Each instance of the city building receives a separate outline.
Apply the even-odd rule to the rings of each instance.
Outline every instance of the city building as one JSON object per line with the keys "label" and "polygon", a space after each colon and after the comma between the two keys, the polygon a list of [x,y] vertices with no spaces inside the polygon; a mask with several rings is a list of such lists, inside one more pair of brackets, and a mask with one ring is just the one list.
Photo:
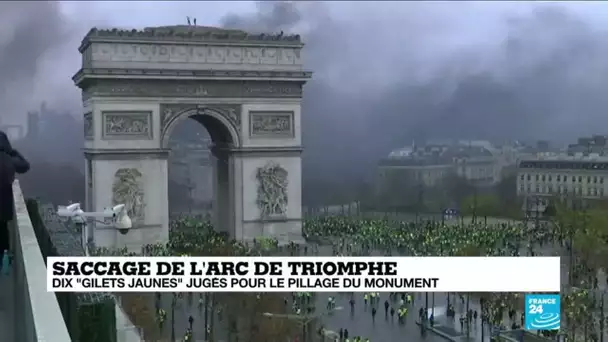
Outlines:
{"label": "city building", "polygon": [[427,145],[423,147],[419,147],[413,144],[411,147],[406,147],[392,151],[387,158],[380,161],[379,166],[379,174],[380,180],[397,177],[410,182],[428,187],[435,186],[451,172],[454,171],[453,162],[446,154],[447,149],[447,145]]}
{"label": "city building", "polygon": [[387,157],[378,163],[378,177],[376,183],[376,194],[378,203],[384,206],[408,208],[424,206],[425,210],[434,210],[457,204],[458,199],[454,196],[464,191],[462,187],[472,186],[481,190],[491,187],[499,182],[502,176],[502,170],[507,164],[507,160],[500,149],[496,148],[486,141],[458,141],[454,142],[436,142],[406,147],[392,151]]}
{"label": "city building", "polygon": [[381,179],[389,175],[394,175],[398,174],[400,178],[406,178],[425,186],[436,186],[450,174],[457,175],[478,186],[487,186],[496,184],[500,180],[502,167],[506,164],[505,158],[502,158],[501,150],[494,148],[488,141],[459,141],[453,144],[437,143],[406,147],[392,151],[388,157],[379,162],[378,171]]}
{"label": "city building", "polygon": [[40,130],[40,114],[37,112],[33,112],[29,111],[27,115],[27,134],[26,132],[27,137],[31,139],[35,139],[39,136]]}
{"label": "city building", "polygon": [[583,137],[579,138],[575,144],[569,144],[567,150],[567,154],[571,156],[582,154],[583,155],[587,155],[594,154],[602,156],[608,156],[607,136],[602,135],[594,135],[590,137]]}
{"label": "city building", "polygon": [[608,178],[608,157],[593,153],[586,155],[577,151],[576,155],[564,154],[540,154],[533,158],[520,159],[518,166],[517,191],[518,196],[523,199],[524,210],[528,210],[534,206],[546,206],[554,197],[564,200],[570,205],[580,204],[586,207],[591,201],[605,199],[608,193],[606,185]]}

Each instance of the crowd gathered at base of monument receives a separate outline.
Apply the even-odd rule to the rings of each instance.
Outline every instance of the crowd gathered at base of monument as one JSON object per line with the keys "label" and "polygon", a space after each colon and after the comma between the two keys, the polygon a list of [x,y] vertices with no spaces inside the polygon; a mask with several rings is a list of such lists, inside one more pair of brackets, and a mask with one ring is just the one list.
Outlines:
{"label": "crowd gathered at base of monument", "polygon": [[[199,218],[185,216],[172,220],[169,243],[144,246],[140,255],[163,256],[181,255],[196,256],[449,256],[477,256],[562,255],[575,254],[572,237],[548,222],[533,225],[523,222],[504,223],[491,225],[474,222],[457,225],[448,225],[437,221],[402,222],[385,219],[367,219],[348,217],[324,217],[304,220],[303,235],[308,243],[280,245],[277,239],[270,237],[258,237],[251,243],[238,242],[216,232],[211,224]],[[415,321],[420,325],[420,331],[425,334],[439,324],[435,312],[435,293],[432,306],[427,292],[424,301],[412,293],[337,293],[329,296],[307,292],[286,294],[281,297],[283,304],[278,313],[264,313],[271,317],[287,317],[305,321],[313,317],[338,315],[345,306],[353,314],[362,307],[372,321],[376,321],[376,315],[383,310],[384,316],[404,324],[413,311],[417,312]],[[443,320],[458,317],[458,323],[449,323],[468,335],[471,330],[470,326],[478,321],[497,332],[521,329],[523,324],[523,293],[467,293],[463,294],[447,294],[447,303]],[[608,280],[599,278],[597,269],[581,257],[577,257],[568,272],[569,286],[562,300],[567,327],[561,329],[571,336],[584,335],[587,340],[597,340],[606,319],[597,315],[599,286]],[[337,341],[366,341],[365,332],[356,332],[356,327],[327,326],[321,318],[314,330],[321,334],[333,333]],[[167,308],[162,298],[169,293],[158,294],[155,303],[156,317],[160,330],[166,329],[167,312],[183,298],[190,298],[197,295],[176,293]],[[98,248],[93,250],[93,255],[139,255],[123,249]],[[198,320],[189,315],[184,334],[186,340],[194,338]],[[214,301],[212,315],[227,319],[229,309],[218,300]],[[202,333],[215,336],[219,319],[213,328],[207,321]],[[258,293],[252,300],[263,302],[273,294]],[[203,294],[199,294],[199,307],[206,306]],[[553,336],[555,331],[539,331],[540,335]],[[226,326],[234,328],[235,321],[229,321]],[[327,305],[320,304],[325,299]],[[459,310],[455,305],[460,302]]]}

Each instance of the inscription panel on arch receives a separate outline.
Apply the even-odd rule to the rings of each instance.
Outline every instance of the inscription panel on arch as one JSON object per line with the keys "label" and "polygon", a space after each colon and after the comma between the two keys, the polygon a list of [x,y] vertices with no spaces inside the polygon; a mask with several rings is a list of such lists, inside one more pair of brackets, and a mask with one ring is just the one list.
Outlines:
{"label": "inscription panel on arch", "polygon": [[102,137],[106,140],[116,139],[120,140],[127,139],[134,139],[149,140],[153,139],[152,130],[152,111],[103,111],[102,116],[103,132]]}
{"label": "inscription panel on arch", "polygon": [[291,138],[295,137],[294,122],[294,111],[249,111],[249,129],[251,138]]}

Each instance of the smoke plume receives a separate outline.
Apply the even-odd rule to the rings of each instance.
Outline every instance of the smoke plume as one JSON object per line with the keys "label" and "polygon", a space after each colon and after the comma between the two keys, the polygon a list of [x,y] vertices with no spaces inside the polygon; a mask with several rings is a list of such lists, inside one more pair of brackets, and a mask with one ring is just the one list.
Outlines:
{"label": "smoke plume", "polygon": [[[305,176],[326,179],[359,178],[373,171],[375,163],[392,149],[418,141],[441,138],[490,139],[498,143],[514,139],[547,139],[567,142],[583,134],[606,133],[608,97],[604,93],[607,87],[608,53],[605,24],[591,20],[608,7],[602,4],[442,2],[369,3],[365,2],[268,2],[259,4],[255,13],[246,15],[228,14],[222,20],[223,26],[254,31],[297,33],[302,35],[306,44],[304,55],[306,68],[316,73],[306,87],[303,106],[304,158]],[[78,92],[69,79],[80,65],[75,49],[84,34],[94,23],[81,11],[67,16],[57,2],[0,2],[0,102],[3,106],[0,121],[21,117],[45,99],[53,109],[76,109],[80,107]],[[176,3],[176,13],[185,9]],[[125,21],[112,26],[127,26]],[[150,21],[164,22],[159,18]]]}
{"label": "smoke plume", "polygon": [[228,27],[259,31],[301,33],[307,44],[304,51],[306,67],[316,73],[305,89],[303,119],[306,175],[327,178],[359,177],[372,170],[375,163],[392,149],[407,145],[416,140],[447,138],[468,139],[488,139],[498,143],[516,139],[549,139],[563,143],[583,134],[608,132],[597,127],[606,127],[608,99],[604,94],[608,81],[605,76],[608,68],[606,32],[591,23],[571,5],[545,4],[521,4],[435,3],[411,2],[383,8],[380,4],[343,4],[275,2],[259,4],[257,14],[244,16],[227,15],[222,23]]}
{"label": "smoke plume", "polygon": [[48,101],[53,107],[63,109],[73,107],[77,99],[77,93],[66,73],[66,52],[75,49],[74,45],[68,47],[68,43],[74,42],[77,36],[74,23],[69,21],[61,12],[59,2],[7,2],[0,2],[0,101],[2,108],[0,115],[0,122],[15,124],[24,124],[27,111],[38,108],[42,101]]}

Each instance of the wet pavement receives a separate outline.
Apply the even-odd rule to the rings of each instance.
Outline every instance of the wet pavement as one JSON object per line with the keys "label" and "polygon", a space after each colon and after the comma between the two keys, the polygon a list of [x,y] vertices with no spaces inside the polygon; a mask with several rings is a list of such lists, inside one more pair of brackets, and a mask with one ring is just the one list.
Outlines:
{"label": "wet pavement", "polygon": [[[474,320],[468,330],[466,324],[461,326],[459,318],[466,310],[466,303],[457,296],[451,295],[451,302],[455,307],[456,315],[453,319],[446,317],[447,297],[445,293],[428,294],[429,313],[434,312],[436,332],[422,329],[418,323],[418,310],[426,305],[425,293],[413,294],[414,302],[409,307],[409,312],[401,325],[396,318],[384,314],[384,301],[390,298],[387,294],[381,294],[375,318],[372,317],[372,306],[363,304],[363,293],[354,294],[355,304],[352,311],[349,302],[350,294],[335,294],[336,306],[343,308],[330,313],[325,312],[328,296],[333,294],[318,293],[315,301],[316,311],[326,329],[337,333],[341,329],[348,329],[350,337],[360,336],[374,342],[410,341],[415,342],[427,341],[432,342],[446,341],[448,335],[455,341],[481,340],[482,331],[480,319]],[[204,341],[205,331],[204,307],[198,304],[199,294],[185,295],[176,301],[175,312],[175,320],[171,318],[171,308],[172,294],[166,292],[162,297],[162,307],[167,313],[167,320],[163,328],[163,335],[168,341],[171,336],[171,327],[174,320],[175,338],[182,339],[189,325],[188,318],[192,315],[193,341]],[[567,255],[561,247],[545,246],[537,249],[536,255],[562,255],[562,273],[563,283],[567,283],[569,266]],[[227,341],[228,331],[226,319],[222,320],[216,314],[212,319],[210,314],[207,318],[207,325],[213,324],[214,342]],[[471,297],[468,305],[471,310],[480,312],[479,301]],[[331,247],[321,245],[318,255],[332,255]],[[485,325],[483,330],[484,340],[488,341],[490,336],[490,328]],[[391,306],[398,307],[398,302],[389,300]],[[286,308],[285,312],[275,314],[283,316],[291,308]],[[371,255],[382,255],[382,252],[375,252]],[[507,317],[504,322],[510,325]],[[519,325],[519,314],[517,314],[517,322]],[[522,250],[522,255],[526,255],[526,251]]]}
{"label": "wet pavement", "polygon": [[[414,303],[408,306],[409,310],[402,324],[398,322],[397,315],[391,317],[390,312],[385,315],[384,306],[384,301],[388,299],[390,303],[396,310],[399,305],[397,301],[391,300],[387,294],[380,294],[380,298],[375,306],[369,303],[365,306],[362,293],[354,294],[355,304],[352,310],[349,304],[350,295],[338,295],[336,298],[336,305],[346,307],[343,311],[327,317],[324,322],[326,328],[337,332],[341,329],[347,329],[349,333],[350,338],[357,336],[370,339],[370,341],[396,341],[405,340],[414,342],[423,341],[436,342],[445,341],[445,339],[429,331],[423,333],[420,327],[416,323],[418,315],[418,307],[425,303],[421,300],[414,300]],[[375,307],[377,311],[375,318],[372,317],[372,307]],[[318,301],[322,301],[322,296]]]}
{"label": "wet pavement", "polygon": [[[337,295],[336,300],[336,305],[346,307],[343,313],[328,316],[325,321],[327,329],[335,331],[348,328],[349,336],[361,336],[372,341],[394,341],[403,340],[406,335],[408,341],[445,341],[449,339],[456,341],[482,341],[482,329],[480,317],[473,321],[469,327],[460,324],[460,317],[464,316],[467,308],[465,299],[464,303],[458,295],[450,294],[450,301],[456,312],[456,316],[452,318],[446,316],[447,300],[447,294],[443,293],[428,294],[429,315],[434,313],[435,321],[434,327],[438,332],[428,330],[424,332],[418,322],[419,309],[425,307],[427,299],[426,293],[413,294],[413,303],[407,306],[409,310],[403,324],[399,323],[397,317],[391,317],[389,308],[389,314],[385,315],[384,302],[389,300],[389,307],[397,308],[399,305],[398,300],[392,300],[388,294],[380,294],[380,299],[375,306],[377,311],[375,320],[372,316],[372,304],[364,305],[363,294],[357,293],[355,297],[355,305],[352,312],[349,305],[350,295]],[[478,299],[470,297],[468,308],[473,311],[481,312]],[[489,341],[490,329],[487,324],[484,324],[483,336],[485,341]],[[511,323],[506,316],[503,321]],[[519,315],[516,315],[516,320],[519,325]]]}

